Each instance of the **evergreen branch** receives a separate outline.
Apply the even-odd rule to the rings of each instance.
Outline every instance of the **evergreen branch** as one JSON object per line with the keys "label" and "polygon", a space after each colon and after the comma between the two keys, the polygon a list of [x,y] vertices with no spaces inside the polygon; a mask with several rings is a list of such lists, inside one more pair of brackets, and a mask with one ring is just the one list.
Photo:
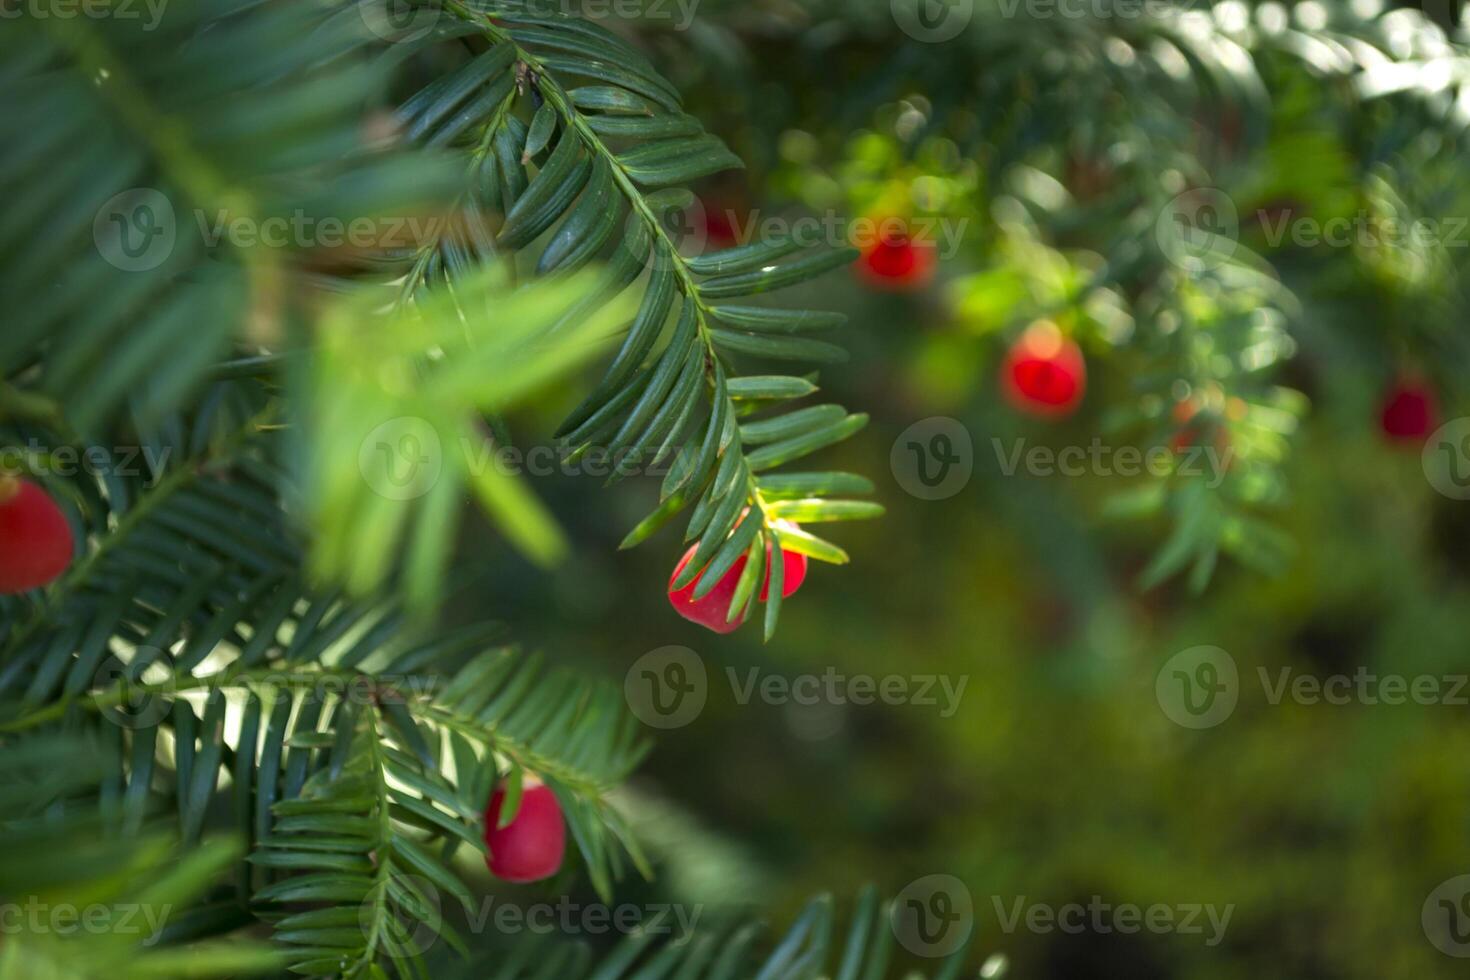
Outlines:
{"label": "evergreen branch", "polygon": [[160,475],[139,496],[135,504],[123,511],[94,516],[94,524],[109,531],[71,567],[63,579],[47,590],[41,603],[33,607],[30,618],[10,632],[0,650],[0,661],[11,659],[46,625],[53,622],[70,597],[83,590],[112,555],[127,548],[135,534],[155,512],[178,493],[194,485],[215,466],[228,464],[233,453],[242,448],[261,431],[269,427],[279,408],[271,403],[247,421],[201,453]]}
{"label": "evergreen branch", "polygon": [[[368,152],[359,115],[383,79],[383,67],[365,66],[358,54],[377,40],[361,18],[321,8],[225,1],[170,10],[154,28],[141,31],[125,18],[18,18],[0,45],[17,101],[0,132],[20,156],[44,159],[56,145],[88,143],[96,152],[62,167],[6,168],[7,195],[26,202],[0,230],[0,290],[21,302],[0,345],[0,368],[24,394],[67,399],[65,423],[92,437],[104,431],[126,403],[150,424],[184,401],[237,342],[274,344],[296,304],[305,310],[296,259],[321,244],[311,240],[273,244],[236,238],[230,229],[325,215],[344,222],[412,201],[434,201],[450,174],[432,153]],[[207,229],[211,210],[219,235]]]}
{"label": "evergreen branch", "polygon": [[[638,462],[675,460],[658,509],[629,534],[623,546],[638,544],[690,505],[696,505],[688,536],[699,544],[680,585],[703,573],[696,597],[712,589],[746,548],[761,567],[778,538],[789,549],[828,559],[841,550],[770,520],[757,473],[794,460],[856,433],[867,417],[824,405],[838,419],[818,432],[802,427],[802,411],[762,421],[783,439],[747,457],[739,418],[796,396],[769,390],[741,399],[728,388],[726,359],[735,354],[782,360],[836,360],[842,349],[790,333],[841,325],[841,316],[728,305],[721,301],[796,285],[851,261],[851,250],[799,255],[792,241],[762,242],[708,256],[685,258],[663,220],[693,198],[671,186],[742,163],[678,107],[678,95],[642,56],[611,34],[574,19],[537,15],[514,3],[479,7],[451,0],[443,8],[482,35],[491,47],[403,104],[399,115],[407,131],[430,144],[452,142],[475,123],[470,171],[482,205],[506,216],[492,243],[488,232],[440,242],[443,258],[418,256],[409,271],[409,284],[455,281],[453,270],[473,255],[488,263],[523,250],[560,221],[536,268],[540,274],[589,262],[613,237],[624,204],[632,214],[599,286],[577,314],[626,289],[650,269],[639,310],[604,378],[559,431],[573,459],[594,450],[628,454]],[[536,111],[529,127],[509,113],[515,89],[532,93]],[[750,614],[757,590],[739,590],[729,612],[731,620]],[[835,520],[854,511],[813,501],[810,512]],[[569,89],[566,76],[592,79],[592,86]],[[767,612],[767,636],[774,630],[779,600]],[[528,180],[523,166],[541,160],[536,176]],[[678,322],[656,354],[672,313]],[[633,148],[617,153],[611,139],[627,141]],[[614,479],[628,474],[621,462]]]}
{"label": "evergreen branch", "polygon": [[[402,747],[389,766],[423,766],[412,786],[443,798],[424,779],[453,796],[452,809],[471,822],[471,829],[444,838],[450,854],[461,842],[479,843],[474,829],[491,789],[475,770],[535,773],[558,793],[595,885],[605,896],[623,871],[614,840],[627,849],[635,865],[648,875],[647,862],[605,797],[639,762],[648,748],[612,685],[589,684],[563,672],[541,679],[538,660],[507,649],[481,654],[445,681],[432,672],[399,673],[395,665],[422,661],[422,650],[435,646],[453,655],[457,647],[436,641],[402,650],[379,674],[327,663],[260,667],[233,666],[208,675],[177,674],[164,681],[143,683],[125,678],[109,686],[38,706],[12,706],[0,724],[0,734],[14,736],[46,729],[81,710],[90,714],[114,743],[108,754],[120,804],[114,814],[129,826],[140,826],[149,804],[158,728],[172,728],[176,745],[180,819],[186,841],[198,836],[215,793],[216,772],[230,772],[241,820],[239,830],[247,839],[262,838],[269,826],[263,815],[275,804],[277,811],[310,789],[309,773],[375,768],[361,757],[378,751],[379,743]],[[221,722],[226,703],[243,706],[246,719],[237,740],[227,742]],[[391,738],[377,730],[367,742],[351,734],[368,714],[393,720]],[[458,786],[443,781],[445,740],[451,745]],[[410,803],[408,816],[421,825],[426,813]],[[241,885],[240,902],[253,900],[248,878]],[[198,699],[206,705],[202,722],[189,705]],[[132,755],[115,735],[127,731]],[[273,706],[269,724],[261,726],[267,704]],[[313,750],[335,744],[330,758]],[[443,837],[444,824],[426,827]]]}
{"label": "evergreen branch", "polygon": [[[382,963],[391,963],[401,976],[425,975],[421,957],[428,944],[417,932],[421,928],[463,947],[441,918],[433,897],[441,887],[467,902],[469,892],[408,828],[432,816],[429,826],[448,825],[460,839],[478,840],[477,816],[459,802],[452,786],[413,757],[389,745],[393,732],[383,726],[377,711],[350,711],[349,726],[337,736],[331,762],[309,779],[298,797],[274,804],[275,827],[251,859],[256,865],[293,873],[256,893],[257,903],[290,903],[292,909],[273,914],[277,940],[290,950],[295,971],[311,974],[325,971],[348,978],[384,976]],[[414,786],[426,794],[421,801],[390,784],[390,776]],[[302,902],[318,906],[303,911]]]}
{"label": "evergreen branch", "polygon": [[33,929],[27,915],[8,928],[0,958],[0,979],[19,980],[47,977],[68,980],[101,980],[120,977],[233,977],[273,972],[285,964],[278,950],[240,936],[226,941],[181,943],[181,927],[190,905],[203,899],[217,876],[241,857],[239,842],[217,837],[184,852],[168,835],[153,833],[127,838],[108,834],[93,812],[43,812],[52,802],[44,788],[66,797],[95,788],[99,776],[97,743],[74,734],[36,738],[0,752],[0,784],[9,789],[0,795],[0,892],[13,898],[42,895],[86,895],[92,906],[107,915],[61,937],[49,928]]}
{"label": "evergreen branch", "polygon": [[[556,963],[556,976],[573,980],[627,980],[647,976],[677,976],[686,980],[721,980],[733,977],[793,980],[897,976],[922,980],[950,980],[975,974],[966,971],[973,938],[973,924],[965,917],[938,930],[939,939],[917,932],[905,918],[912,918],[912,910],[899,907],[894,900],[880,901],[877,891],[870,885],[858,894],[847,928],[839,928],[831,897],[822,894],[807,903],[786,932],[762,943],[763,928],[757,923],[740,921],[668,939],[670,922],[658,918],[641,926],[598,961],[575,954],[581,952],[556,939],[533,938],[514,948],[513,957],[497,957],[501,963],[525,964],[502,969],[503,980],[530,980],[544,964]],[[901,973],[890,973],[896,961],[895,936],[901,936],[938,961],[932,974],[905,967]],[[1002,955],[989,958],[978,976],[998,979],[1005,974],[1006,960]],[[465,980],[482,974],[488,964],[476,963],[460,974]]]}

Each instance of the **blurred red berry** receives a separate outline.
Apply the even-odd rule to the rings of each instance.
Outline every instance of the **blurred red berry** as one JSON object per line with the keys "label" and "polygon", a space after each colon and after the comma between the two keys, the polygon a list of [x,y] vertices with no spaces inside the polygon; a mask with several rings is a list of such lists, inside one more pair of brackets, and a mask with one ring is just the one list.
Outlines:
{"label": "blurred red berry", "polygon": [[704,229],[708,249],[721,250],[734,247],[740,244],[738,230],[731,211],[726,207],[709,204],[704,208]]}
{"label": "blurred red berry", "polygon": [[1393,441],[1422,442],[1436,427],[1437,412],[1435,394],[1427,386],[1415,381],[1405,380],[1395,384],[1387,393],[1381,411],[1381,428],[1385,435]]}
{"label": "blurred red berry", "polygon": [[[701,598],[695,599],[693,594],[699,583],[702,573],[686,586],[676,590],[673,584],[695,555],[697,544],[689,549],[675,568],[669,583],[669,600],[680,616],[720,634],[729,634],[743,625],[743,617],[733,622],[727,622],[728,609],[747,561],[745,555],[740,556],[711,591]],[[783,549],[783,572],[782,595],[786,599],[798,590],[806,578],[808,563],[807,556]],[[768,543],[767,550],[768,566],[758,599],[763,602],[769,599],[770,572],[769,561],[771,550]]]}
{"label": "blurred red berry", "polygon": [[543,784],[525,788],[514,818],[504,827],[498,827],[505,789],[496,789],[486,809],[484,839],[488,849],[487,865],[492,874],[503,880],[520,883],[537,881],[550,877],[560,869],[565,854],[566,828],[560,805],[551,789]]}
{"label": "blurred red berry", "polygon": [[71,528],[61,509],[45,491],[29,480],[0,476],[0,594],[20,593],[49,584],[66,570],[73,557],[74,541]]}
{"label": "blurred red berry", "polygon": [[1020,411],[1032,415],[1055,418],[1070,414],[1082,400],[1086,385],[1086,365],[1080,348],[1049,321],[1039,321],[1030,326],[1008,351],[1002,366],[1002,388],[1012,405]]}
{"label": "blurred red berry", "polygon": [[871,287],[882,290],[898,292],[919,290],[932,281],[937,263],[936,250],[932,242],[915,241],[905,232],[887,231],[873,244],[864,249],[856,266],[859,276]]}

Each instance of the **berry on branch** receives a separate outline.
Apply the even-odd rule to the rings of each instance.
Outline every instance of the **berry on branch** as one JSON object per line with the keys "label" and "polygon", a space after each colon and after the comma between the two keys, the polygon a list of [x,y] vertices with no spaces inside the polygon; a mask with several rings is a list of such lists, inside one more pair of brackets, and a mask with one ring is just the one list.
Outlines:
{"label": "berry on branch", "polygon": [[508,825],[499,828],[499,818],[505,795],[504,788],[495,789],[486,810],[484,839],[488,849],[487,864],[491,873],[502,880],[518,883],[534,882],[553,876],[562,866],[566,843],[566,829],[561,807],[552,790],[543,783],[524,788],[517,813]]}
{"label": "berry on branch", "polygon": [[71,527],[59,506],[41,487],[30,481],[0,474],[0,594],[22,593],[49,584],[61,575],[69,565],[73,556],[74,542]]}
{"label": "berry on branch", "polygon": [[1399,381],[1387,392],[1381,410],[1380,423],[1382,431],[1390,440],[1398,442],[1422,442],[1436,427],[1437,412],[1435,395],[1427,385],[1417,380],[1407,378]]}
{"label": "berry on branch", "polygon": [[[703,573],[681,589],[675,589],[673,584],[695,555],[698,546],[692,546],[685,554],[674,570],[670,580],[668,594],[670,602],[681,617],[721,634],[728,634],[739,628],[744,622],[744,615],[731,622],[727,621],[730,604],[747,561],[744,555],[739,556],[712,591],[697,600],[693,595]],[[800,588],[807,574],[808,563],[806,555],[783,549],[783,575],[782,598],[788,598]],[[767,550],[768,564],[758,599],[763,602],[769,599],[770,572],[769,563],[771,549],[768,543]]]}
{"label": "berry on branch", "polygon": [[1075,410],[1086,391],[1086,365],[1080,348],[1053,323],[1042,320],[1032,324],[1011,347],[1004,360],[1001,375],[1002,389],[1013,406],[1022,413],[1049,418],[1063,417]]}

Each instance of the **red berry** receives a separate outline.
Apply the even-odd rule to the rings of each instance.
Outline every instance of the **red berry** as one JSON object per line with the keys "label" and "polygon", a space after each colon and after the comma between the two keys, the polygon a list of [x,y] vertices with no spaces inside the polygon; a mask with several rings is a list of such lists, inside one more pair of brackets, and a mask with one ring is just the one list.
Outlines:
{"label": "red berry", "polygon": [[[733,622],[727,622],[728,609],[748,559],[742,554],[710,592],[699,599],[692,597],[703,573],[681,589],[674,589],[674,583],[695,555],[697,544],[689,549],[675,568],[669,584],[669,600],[679,615],[720,634],[729,634],[743,625],[743,617]],[[807,572],[807,559],[805,555],[783,549],[783,571],[782,594],[784,599],[793,595],[803,583]],[[767,544],[768,566],[758,599],[763,602],[769,598],[770,571],[769,560],[771,549]]]}
{"label": "red berry", "polygon": [[856,267],[860,276],[872,287],[888,291],[910,291],[922,288],[933,279],[936,263],[936,250],[931,242],[915,242],[904,232],[886,233],[876,242],[864,250]]}
{"label": "red berry", "polygon": [[728,249],[740,244],[738,228],[735,222],[733,211],[720,205],[706,204],[703,211],[705,233],[708,246],[715,249]]}
{"label": "red berry", "polygon": [[[783,549],[783,564],[782,597],[787,598],[794,594],[804,582],[808,569],[808,560],[806,555]],[[767,567],[764,580],[758,597],[761,602],[768,602],[771,571],[769,564],[772,549],[767,545]]]}
{"label": "red berry", "polygon": [[1437,412],[1435,396],[1432,391],[1422,384],[1407,380],[1397,383],[1387,394],[1381,412],[1381,429],[1393,441],[1422,442],[1436,427]]}
{"label": "red berry", "polygon": [[1045,417],[1060,417],[1071,413],[1081,401],[1086,388],[1086,365],[1080,348],[1049,321],[1038,321],[1029,327],[1006,354],[1002,369],[1002,388],[1012,405],[1024,413]]}
{"label": "red berry", "polygon": [[485,840],[489,853],[487,863],[492,875],[507,881],[521,883],[538,881],[553,876],[562,866],[566,843],[566,830],[561,808],[552,790],[542,783],[524,789],[518,810],[510,823],[504,827],[498,827],[501,808],[505,795],[504,789],[495,789],[485,813]]}
{"label": "red berry", "polygon": [[64,514],[52,498],[36,484],[28,480],[0,476],[0,594],[20,593],[49,584],[61,575],[71,563],[74,547],[72,530]]}

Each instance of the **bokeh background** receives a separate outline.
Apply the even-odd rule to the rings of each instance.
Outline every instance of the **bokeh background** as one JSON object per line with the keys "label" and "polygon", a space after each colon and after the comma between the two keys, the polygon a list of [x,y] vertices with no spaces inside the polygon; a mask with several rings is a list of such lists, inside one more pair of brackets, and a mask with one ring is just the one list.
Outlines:
{"label": "bokeh background", "polygon": [[[1470,411],[1455,385],[1465,362],[1456,252],[1268,245],[1250,218],[1268,205],[1306,216],[1463,213],[1467,189],[1453,140],[1397,103],[1359,105],[1302,59],[1258,55],[1270,96],[1244,109],[1209,104],[1207,83],[1132,101],[1091,74],[1115,25],[1011,17],[979,48],[1014,47],[1008,66],[902,39],[884,3],[734,5],[708,0],[688,35],[649,40],[694,46],[669,68],[699,114],[752,164],[744,175],[706,188],[707,233],[720,239],[720,215],[930,215],[970,222],[958,248],[912,291],[879,291],[856,272],[829,275],[797,304],[844,310],[852,362],[822,371],[825,396],[873,416],[869,428],[820,463],[871,476],[888,515],[877,522],[827,527],[854,559],[846,568],[815,565],[769,645],[751,628],[720,638],[676,617],[662,588],[683,547],[672,529],[631,553],[616,542],[656,501],[657,480],[636,478],[608,492],[595,477],[544,476],[533,481],[573,532],[575,557],[550,577],[506,561],[464,609],[502,611],[525,642],[620,682],[638,657],[669,644],[693,648],[709,670],[709,703],[690,725],[666,733],[623,801],[645,826],[660,877],[625,894],[691,903],[763,905],[785,920],[815,891],[849,895],[867,881],[893,892],[932,872],[958,875],[974,897],[977,950],[1007,954],[1013,977],[1452,977],[1465,968],[1428,939],[1420,915],[1432,889],[1470,868],[1470,718],[1456,682],[1470,663],[1470,507],[1431,486],[1416,442],[1388,438],[1378,415],[1387,391],[1408,370],[1436,392],[1438,423]],[[1157,445],[1159,428],[1118,428],[1115,417],[1160,383],[1127,343],[1151,316],[1137,289],[1124,285],[1119,318],[1063,303],[1058,315],[1088,356],[1088,396],[1066,420],[1029,419],[1001,397],[999,362],[1020,326],[1056,305],[1038,279],[1072,280],[1110,260],[1129,213],[1168,177],[1124,151],[1136,141],[1194,160],[1243,212],[1240,239],[1291,292],[1283,334],[1252,385],[1283,386],[1272,441],[1240,442],[1246,465],[1267,465],[1275,482],[1262,518],[1280,552],[1264,571],[1225,555],[1201,592],[1178,576],[1148,588],[1138,578],[1169,533],[1167,519],[1113,520],[1107,502],[1150,478],[1006,474],[996,446]],[[968,684],[952,718],[935,706],[738,703],[725,669],[764,674],[939,675]],[[1005,930],[996,908],[1091,901],[1233,907],[1222,941],[1203,934]],[[1221,724],[1196,731],[1175,724],[1161,708],[1154,681],[1172,656],[1201,644],[1223,648],[1239,667],[1239,704]],[[907,492],[890,465],[894,443],[911,424],[936,416],[957,419],[973,440],[973,476],[954,497],[928,502]],[[1457,704],[1273,703],[1261,677],[1358,674],[1437,678]],[[523,432],[546,432],[578,396],[568,389],[511,422]],[[1011,103],[980,104],[985,77],[1012,70]],[[501,550],[488,533],[469,532],[463,550]],[[1300,4],[1294,24],[1337,9]],[[1214,17],[1260,16],[1241,4]]]}

